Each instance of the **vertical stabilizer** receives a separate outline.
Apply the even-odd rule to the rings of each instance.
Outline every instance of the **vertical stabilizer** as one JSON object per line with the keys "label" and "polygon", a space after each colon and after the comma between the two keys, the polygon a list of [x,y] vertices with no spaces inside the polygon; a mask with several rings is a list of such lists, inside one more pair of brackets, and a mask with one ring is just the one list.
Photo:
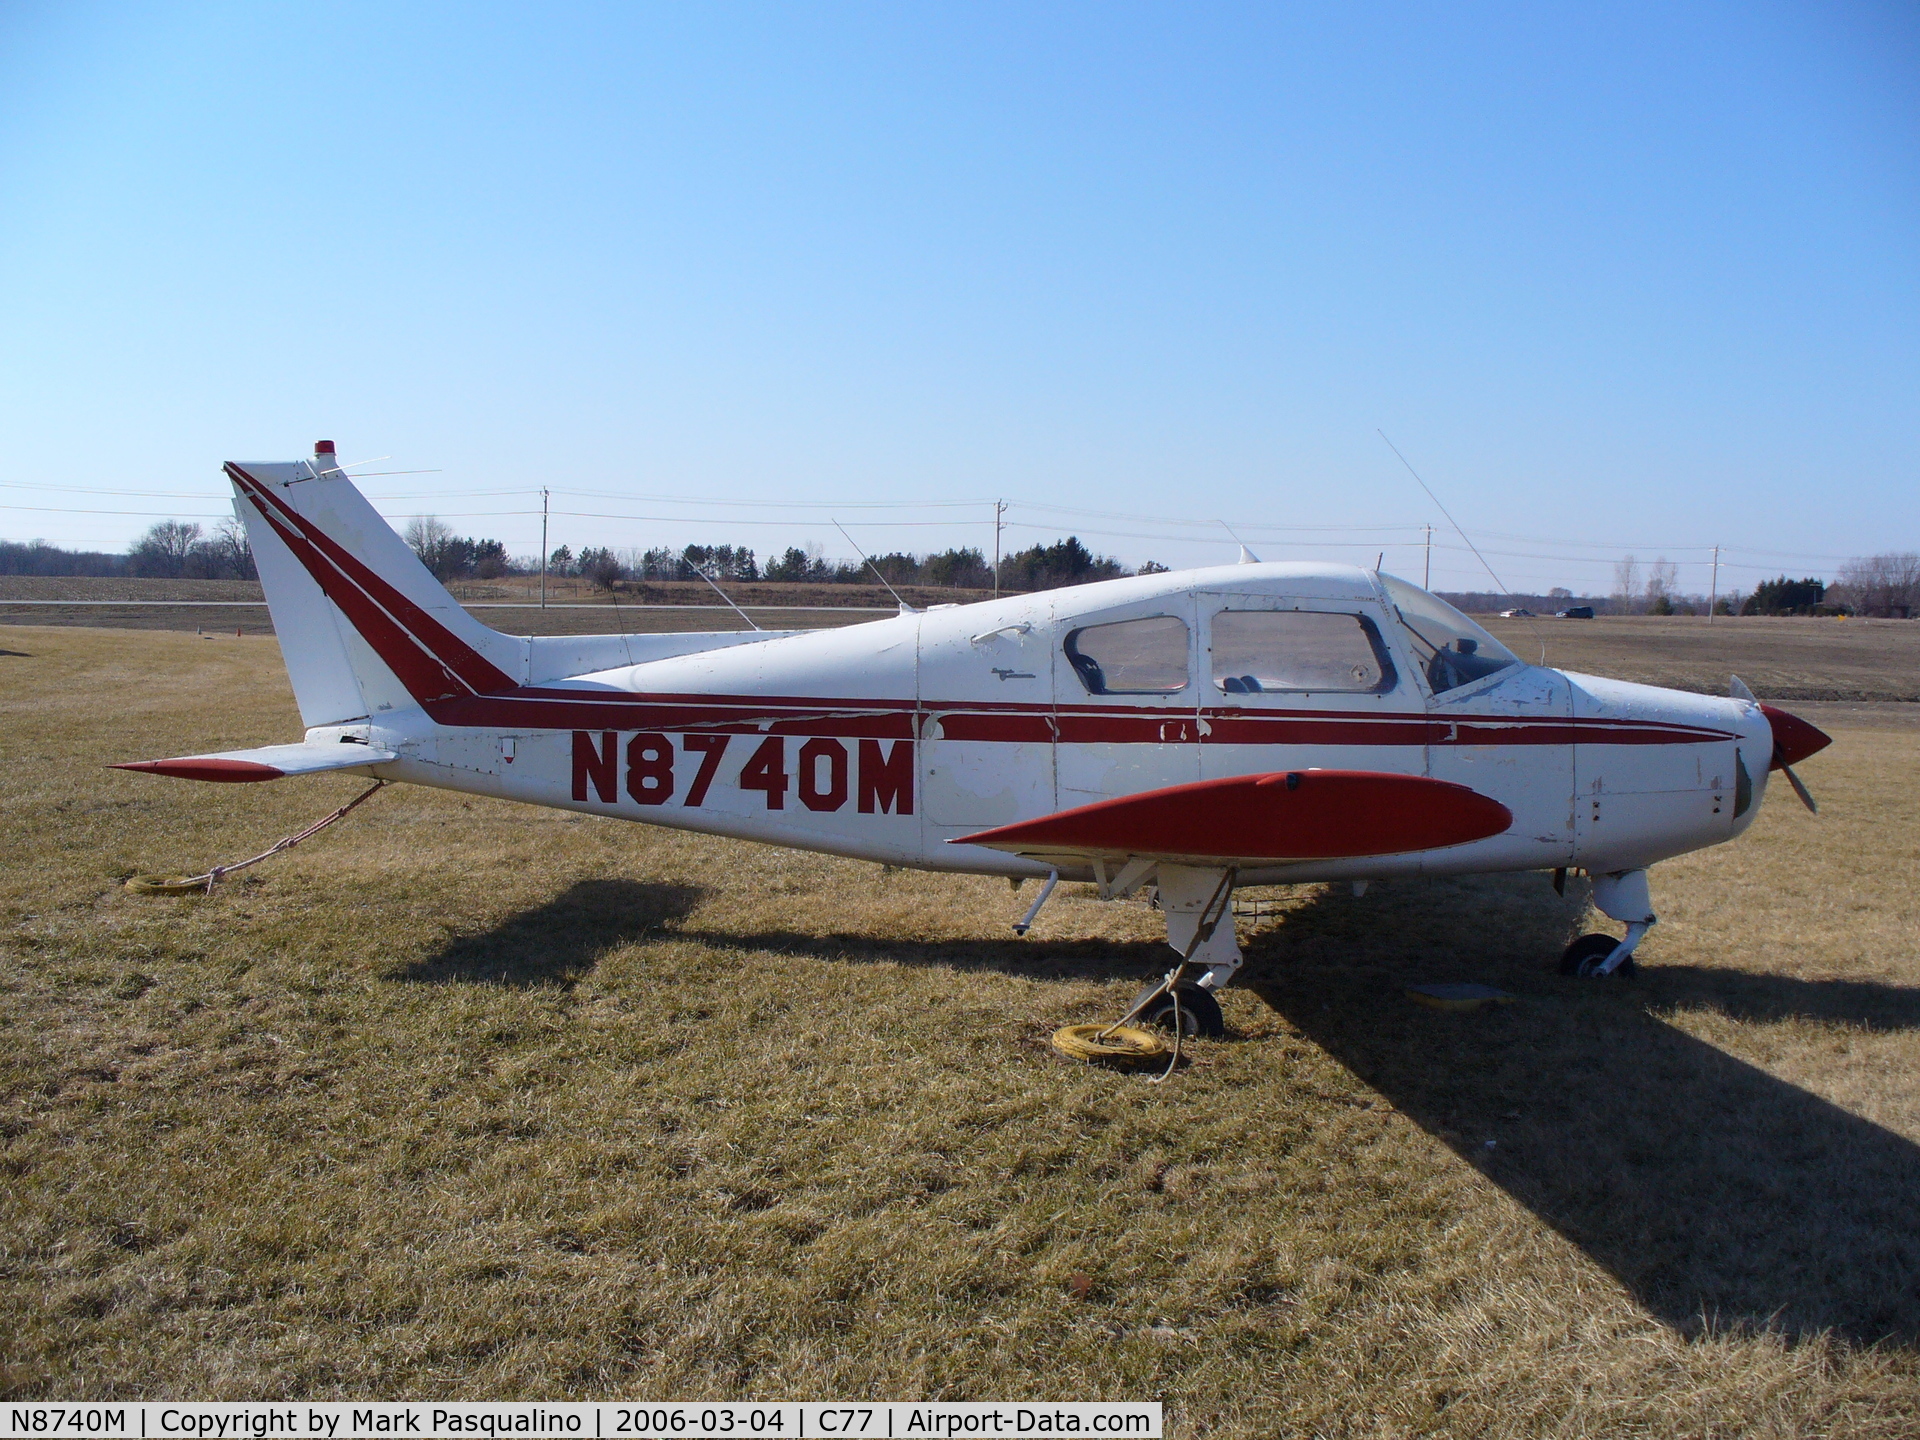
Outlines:
{"label": "vertical stabilizer", "polygon": [[440,700],[513,689],[525,675],[525,642],[488,629],[464,611],[336,465],[333,443],[322,441],[311,459],[288,463],[228,463],[224,468],[235,490],[235,506],[248,534],[303,720],[308,727],[340,723]]}

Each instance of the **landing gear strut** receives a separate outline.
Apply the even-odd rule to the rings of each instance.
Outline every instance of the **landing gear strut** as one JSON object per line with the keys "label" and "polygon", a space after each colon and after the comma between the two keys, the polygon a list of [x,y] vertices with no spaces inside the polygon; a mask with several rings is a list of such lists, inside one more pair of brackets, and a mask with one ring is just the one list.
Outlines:
{"label": "landing gear strut", "polygon": [[1613,975],[1630,978],[1637,972],[1633,952],[1657,919],[1651,909],[1646,870],[1640,869],[1593,876],[1592,893],[1593,904],[1609,917],[1627,923],[1627,934],[1621,939],[1598,933],[1581,936],[1566,949],[1559,963],[1560,974],[1595,978]]}
{"label": "landing gear strut", "polygon": [[[1213,993],[1227,985],[1242,963],[1232,910],[1235,871],[1161,864],[1158,868],[1158,905],[1166,916],[1168,943],[1181,957],[1161,981],[1135,997],[1124,1022],[1139,1022],[1175,1031],[1182,1038],[1225,1036],[1224,1018]],[[1204,970],[1194,981],[1186,978],[1192,969]]]}

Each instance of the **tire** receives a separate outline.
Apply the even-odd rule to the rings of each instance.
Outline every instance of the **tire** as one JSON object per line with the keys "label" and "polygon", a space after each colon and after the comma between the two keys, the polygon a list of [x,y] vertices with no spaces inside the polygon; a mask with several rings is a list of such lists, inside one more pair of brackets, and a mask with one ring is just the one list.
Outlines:
{"label": "tire", "polygon": [[[1607,959],[1620,942],[1614,937],[1599,932],[1581,936],[1568,946],[1559,961],[1559,973],[1568,976],[1592,977],[1596,967]],[[1634,957],[1630,956],[1610,973],[1614,977],[1631,978],[1637,973]]]}
{"label": "tire", "polygon": [[[1210,992],[1193,985],[1183,984],[1177,987],[1182,1038],[1223,1038],[1226,1032],[1223,1014],[1217,1001]],[[1136,1018],[1135,1023],[1170,1031],[1174,1030],[1174,996],[1164,994]],[[1134,1000],[1135,1005],[1158,986],[1153,986],[1141,992]]]}

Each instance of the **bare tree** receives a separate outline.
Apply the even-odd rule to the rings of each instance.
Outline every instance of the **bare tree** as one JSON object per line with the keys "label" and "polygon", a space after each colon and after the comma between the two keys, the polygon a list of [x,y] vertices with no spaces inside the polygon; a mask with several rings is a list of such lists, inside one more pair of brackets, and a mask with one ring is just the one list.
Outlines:
{"label": "bare tree", "polygon": [[453,536],[453,531],[433,515],[418,515],[409,519],[403,535],[407,543],[423,561],[431,564],[429,557],[437,554]]}
{"label": "bare tree", "polygon": [[1629,555],[1614,564],[1615,582],[1613,596],[1623,613],[1633,613],[1637,608],[1640,590],[1638,561],[1634,556]]}
{"label": "bare tree", "polygon": [[1840,567],[1836,584],[1830,588],[1828,598],[1842,601],[1863,615],[1894,618],[1913,618],[1920,613],[1920,555],[1913,552],[1896,552],[1855,559]]}
{"label": "bare tree", "polygon": [[246,529],[238,519],[231,517],[222,521],[205,543],[222,578],[257,579],[257,571]]}
{"label": "bare tree", "polygon": [[158,521],[128,549],[129,570],[136,575],[178,579],[185,573],[187,562],[202,534],[200,524],[173,520]]}
{"label": "bare tree", "polygon": [[1668,615],[1674,613],[1673,596],[1677,583],[1677,566],[1662,555],[1650,566],[1645,588],[1646,608],[1649,614]]}

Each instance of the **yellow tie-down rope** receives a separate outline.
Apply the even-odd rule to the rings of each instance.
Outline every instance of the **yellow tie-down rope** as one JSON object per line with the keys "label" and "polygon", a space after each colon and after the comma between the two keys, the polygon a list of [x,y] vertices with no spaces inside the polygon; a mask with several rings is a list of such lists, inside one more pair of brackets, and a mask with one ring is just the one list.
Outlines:
{"label": "yellow tie-down rope", "polygon": [[231,865],[215,866],[208,872],[195,876],[171,875],[136,875],[125,881],[125,888],[135,894],[158,895],[210,894],[215,884],[224,877],[288,850],[340,819],[389,783],[384,780],[376,780],[370,787],[355,798],[297,834],[282,839],[258,855]]}
{"label": "yellow tie-down rope", "polygon": [[[1126,1066],[1171,1055],[1166,1071],[1152,1083],[1163,1081],[1173,1073],[1181,1059],[1182,1029],[1178,986],[1194,953],[1206,942],[1230,909],[1232,887],[1237,871],[1227,870],[1202,911],[1202,920],[1177,964],[1156,987],[1140,998],[1120,1020],[1104,1027],[1097,1024],[1070,1025],[1055,1031],[1050,1041],[1056,1049],[1073,1058]],[[1171,995],[1174,1009],[1173,1037],[1171,1045],[1153,1030],[1130,1023],[1163,995]]]}

